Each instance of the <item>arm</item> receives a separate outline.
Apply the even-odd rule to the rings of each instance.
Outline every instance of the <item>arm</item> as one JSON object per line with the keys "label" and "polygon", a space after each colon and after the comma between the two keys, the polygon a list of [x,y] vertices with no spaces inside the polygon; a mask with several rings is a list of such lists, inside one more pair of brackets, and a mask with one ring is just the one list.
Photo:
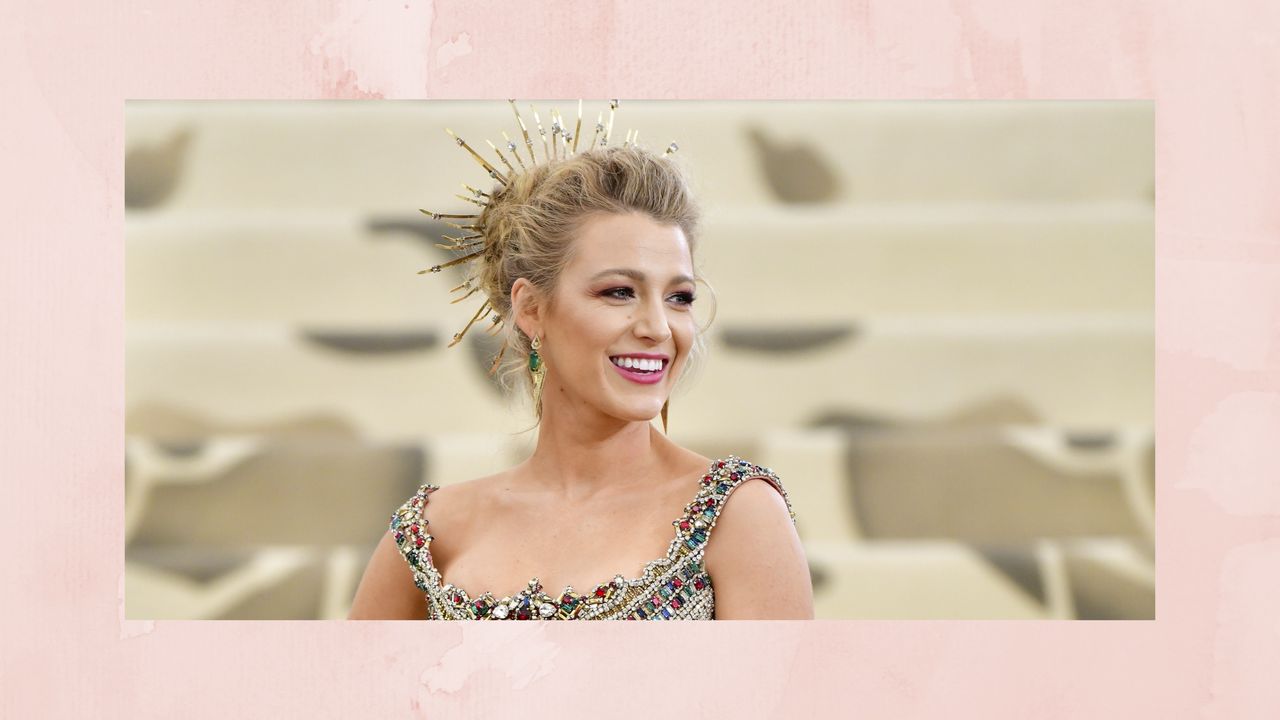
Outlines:
{"label": "arm", "polygon": [[743,482],[728,498],[705,550],[704,561],[714,587],[716,619],[813,619],[814,615],[811,579],[804,551],[782,495],[765,480],[754,478]]}
{"label": "arm", "polygon": [[373,553],[358,587],[348,615],[349,620],[388,619],[426,619],[428,609],[425,595],[414,583],[412,571],[399,551],[392,532],[388,531],[383,536]]}

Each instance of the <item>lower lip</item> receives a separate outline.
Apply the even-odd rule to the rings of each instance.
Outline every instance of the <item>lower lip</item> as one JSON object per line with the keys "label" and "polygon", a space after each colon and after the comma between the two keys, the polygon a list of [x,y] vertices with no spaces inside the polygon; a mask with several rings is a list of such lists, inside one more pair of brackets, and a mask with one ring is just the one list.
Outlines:
{"label": "lower lip", "polygon": [[667,363],[664,363],[663,369],[649,373],[638,373],[628,369],[620,367],[607,358],[606,360],[620,375],[629,380],[641,384],[653,384],[659,382],[663,377],[667,368]]}

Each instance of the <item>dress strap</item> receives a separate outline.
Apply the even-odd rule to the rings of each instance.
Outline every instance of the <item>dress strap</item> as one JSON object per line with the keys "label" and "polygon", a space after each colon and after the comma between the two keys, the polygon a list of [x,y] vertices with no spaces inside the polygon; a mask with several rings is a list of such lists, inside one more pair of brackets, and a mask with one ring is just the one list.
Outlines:
{"label": "dress strap", "polygon": [[782,495],[794,527],[797,520],[788,495],[780,479],[772,469],[752,463],[732,455],[713,462],[700,481],[699,489],[693,501],[686,506],[684,515],[676,521],[678,538],[686,551],[695,551],[707,543],[710,533],[728,498],[737,487],[750,480],[762,478]]}
{"label": "dress strap", "polygon": [[425,483],[391,515],[389,529],[395,533],[394,537],[400,552],[414,571],[415,579],[424,590],[426,570],[433,567],[430,552],[430,543],[433,538],[427,531],[428,521],[424,513],[431,494],[440,488],[436,485]]}

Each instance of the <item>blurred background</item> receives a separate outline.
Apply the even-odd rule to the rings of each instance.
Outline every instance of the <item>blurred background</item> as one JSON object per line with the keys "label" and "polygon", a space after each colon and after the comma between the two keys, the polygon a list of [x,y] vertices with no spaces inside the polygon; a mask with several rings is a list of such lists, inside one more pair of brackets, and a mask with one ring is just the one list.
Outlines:
{"label": "blurred background", "polygon": [[[696,263],[715,289],[718,307],[704,368],[670,403],[672,439],[711,458],[733,453],[776,470],[788,488],[811,569],[818,618],[1013,618],[1150,619],[1154,617],[1153,278],[1153,104],[1149,102],[672,102],[621,101],[610,144],[639,129],[639,144],[660,151],[676,140],[707,212]],[[416,274],[450,256],[433,245],[455,230],[418,212],[470,213],[460,182],[487,189],[491,181],[443,130],[447,125],[492,162],[486,142],[519,133],[506,100],[480,101],[131,101],[126,104],[126,613],[134,619],[316,619],[345,617],[361,573],[393,510],[426,481],[445,486],[522,461],[536,443],[525,406],[508,404],[485,373],[494,340],[477,331],[452,350],[444,347],[477,306],[447,303],[461,273]],[[520,101],[532,130],[531,103],[548,127],[551,107],[575,120],[577,101]],[[606,104],[585,101],[583,143]]]}

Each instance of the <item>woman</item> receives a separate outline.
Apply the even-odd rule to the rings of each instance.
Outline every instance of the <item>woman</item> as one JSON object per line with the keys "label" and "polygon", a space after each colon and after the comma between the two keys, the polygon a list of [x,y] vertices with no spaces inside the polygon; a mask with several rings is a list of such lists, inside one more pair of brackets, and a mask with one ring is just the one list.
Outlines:
{"label": "woman", "polygon": [[676,445],[650,423],[659,414],[666,426],[669,395],[702,345],[692,311],[695,293],[693,255],[698,214],[687,179],[668,151],[660,156],[631,144],[576,151],[577,140],[556,123],[542,163],[525,164],[510,141],[520,172],[494,147],[509,173],[500,172],[458,139],[499,184],[490,194],[475,192],[482,209],[475,217],[472,236],[454,241],[467,255],[441,267],[470,261],[477,269],[459,289],[487,298],[467,328],[491,312],[495,327],[509,330],[494,369],[507,357],[503,379],[528,381],[540,434],[532,457],[507,471],[442,487],[424,485],[396,511],[359,584],[350,619],[812,619],[812,586],[789,500],[775,473],[735,457],[711,459]]}

